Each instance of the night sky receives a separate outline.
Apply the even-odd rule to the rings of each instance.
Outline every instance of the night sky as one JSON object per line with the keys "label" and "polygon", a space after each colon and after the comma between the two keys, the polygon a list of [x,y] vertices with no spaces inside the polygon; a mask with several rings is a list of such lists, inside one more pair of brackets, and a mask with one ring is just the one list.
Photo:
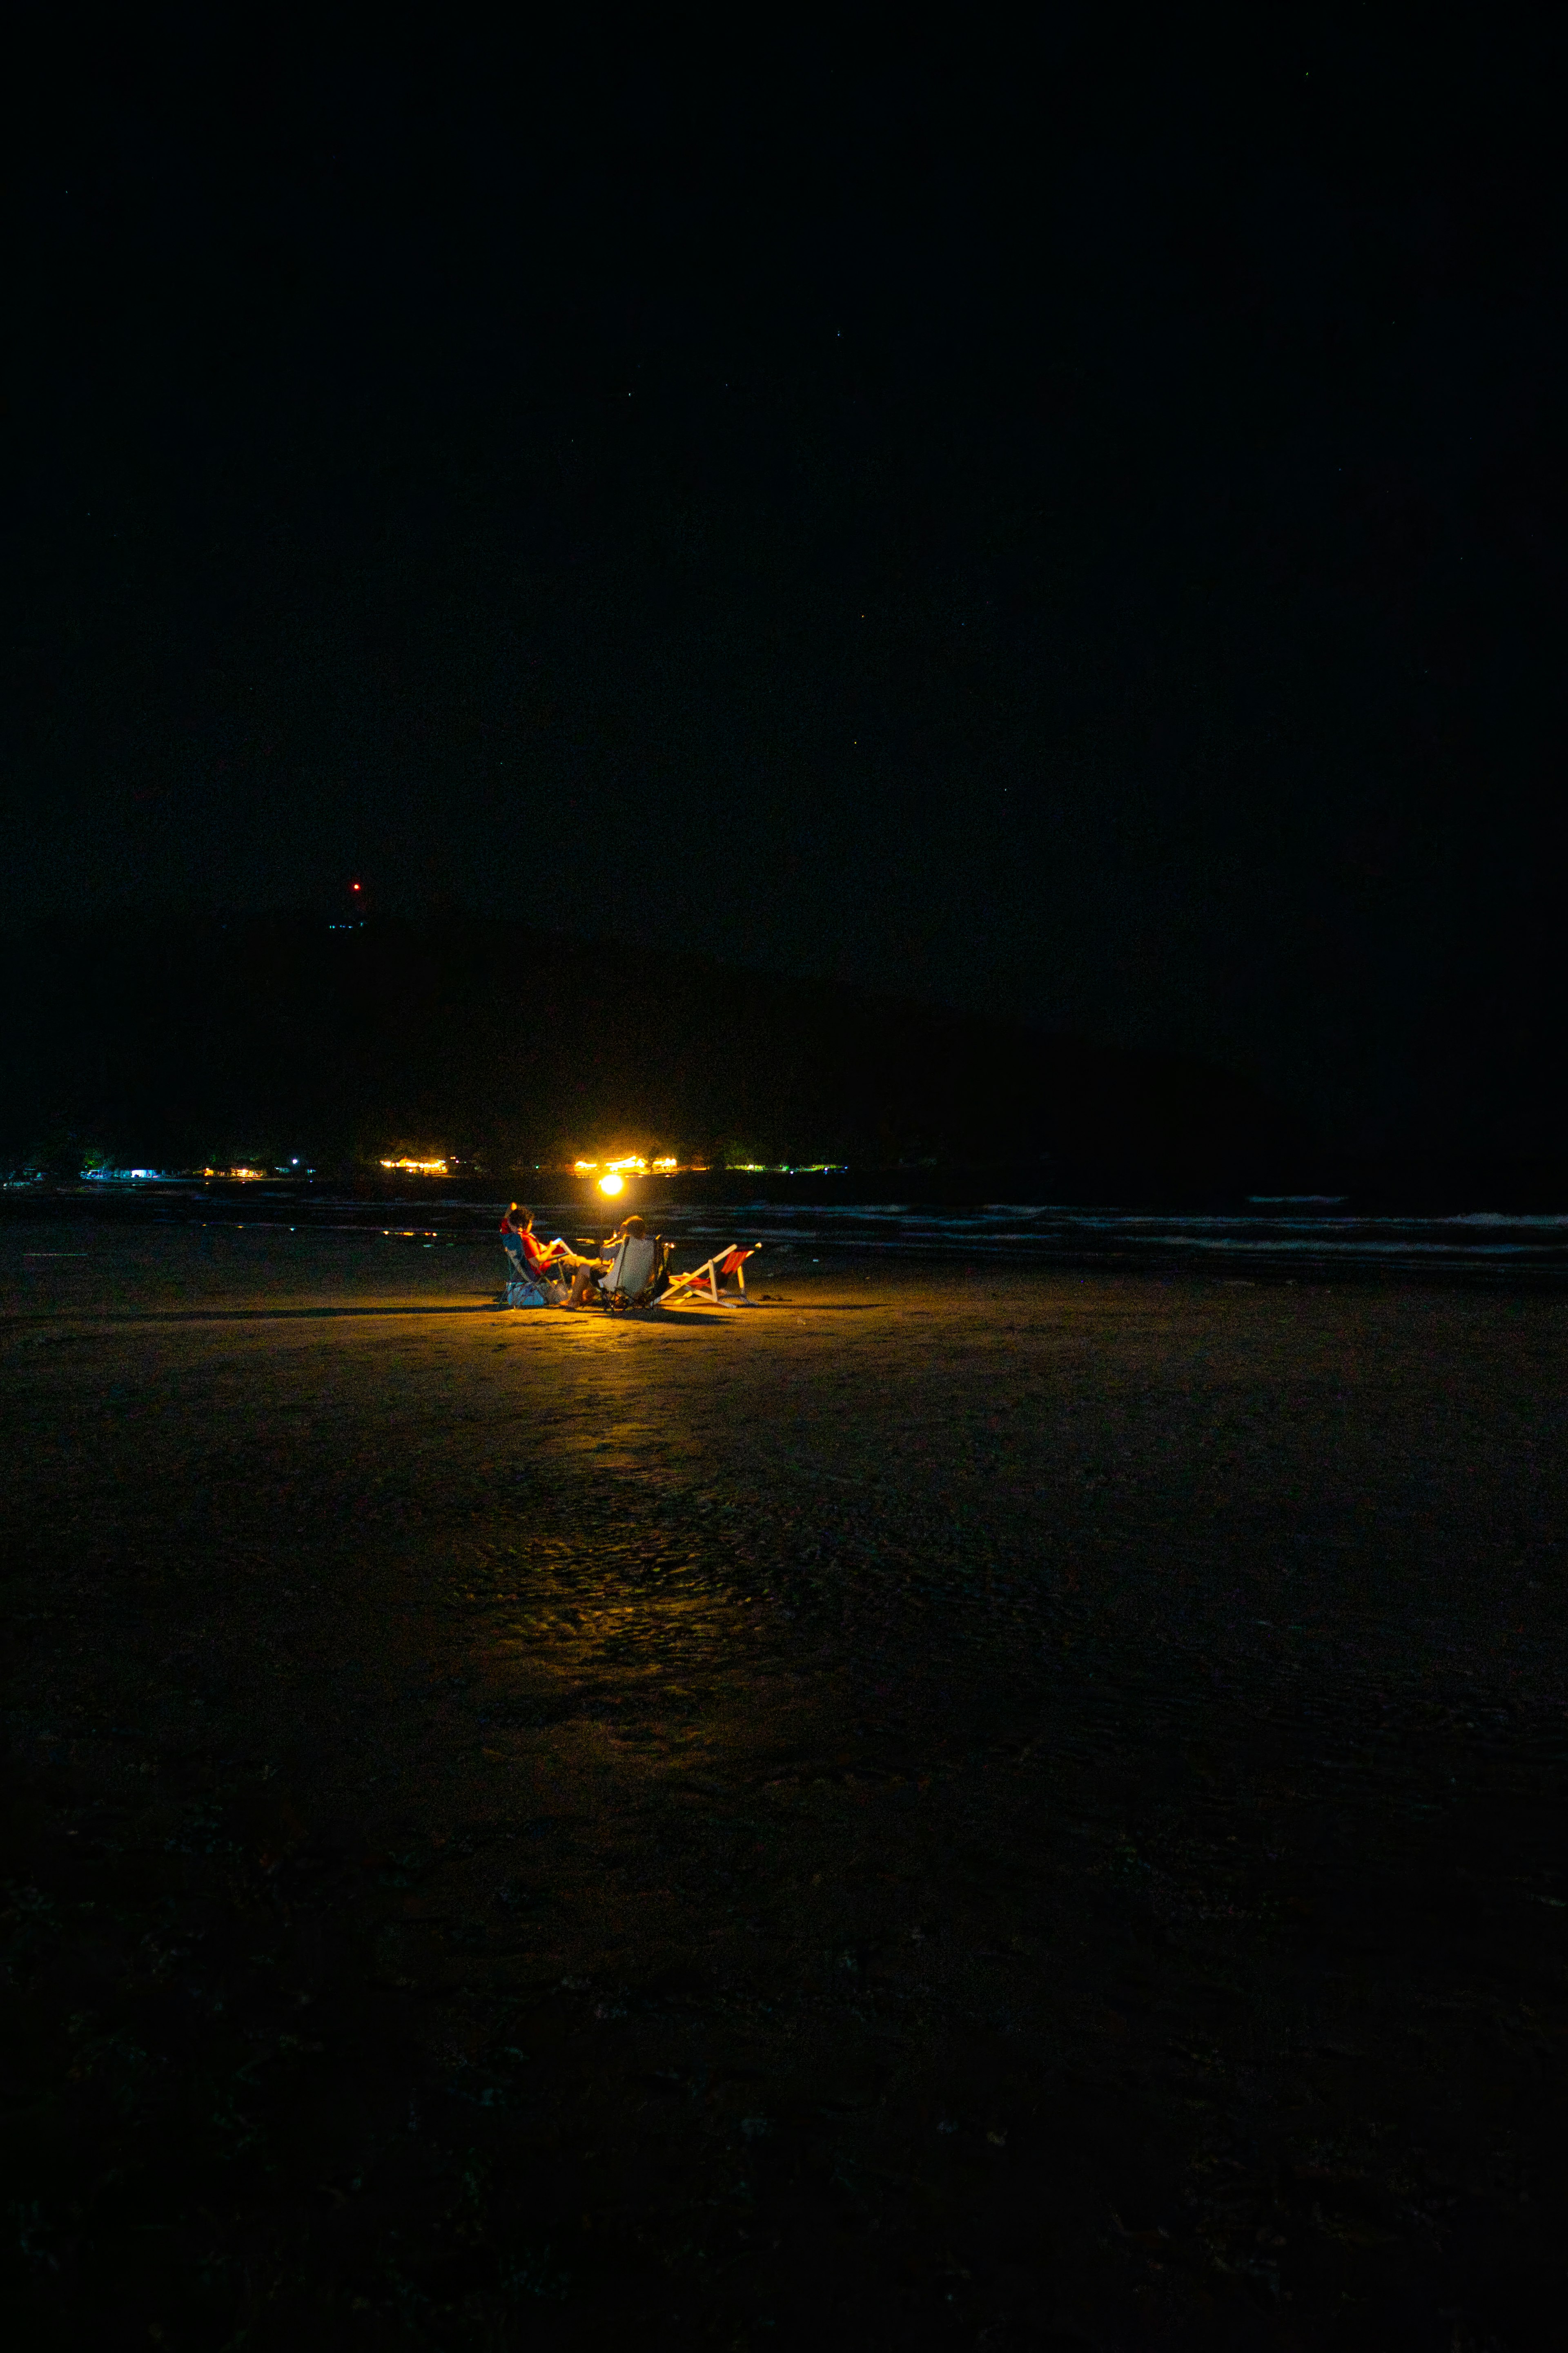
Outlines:
{"label": "night sky", "polygon": [[853,981],[1129,1043],[1196,1050],[1258,1076],[1348,1140],[1538,1141],[1538,1103],[1562,1092],[1563,198],[1560,36],[1508,11],[1416,23],[1352,9],[1233,40],[1089,8],[1054,10],[1014,46],[962,28],[852,52],[822,30],[723,54],[687,34],[567,47],[448,26],[230,47],[221,28],[40,65],[15,173],[6,520],[8,822],[0,920],[131,907],[337,906],[353,877],[382,912],[443,904]]}

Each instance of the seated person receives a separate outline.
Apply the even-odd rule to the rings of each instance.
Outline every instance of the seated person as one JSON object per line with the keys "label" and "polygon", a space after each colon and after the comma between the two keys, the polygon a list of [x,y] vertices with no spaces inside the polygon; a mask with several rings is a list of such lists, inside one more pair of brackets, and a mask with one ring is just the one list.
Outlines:
{"label": "seated person", "polygon": [[648,1240],[646,1223],[640,1214],[629,1215],[601,1246],[609,1261],[603,1287],[607,1294],[613,1290],[632,1293],[638,1292],[651,1277],[656,1252],[654,1243]]}
{"label": "seated person", "polygon": [[[541,1244],[532,1230],[534,1214],[531,1208],[512,1203],[500,1228],[507,1252],[521,1270],[548,1292],[552,1286],[552,1269],[561,1268],[579,1271],[573,1289],[575,1295],[580,1284],[584,1289],[594,1271],[602,1270],[603,1261],[584,1260],[559,1240],[547,1245]],[[566,1303],[578,1303],[574,1294]]]}
{"label": "seated person", "polygon": [[592,1259],[581,1259],[574,1261],[579,1270],[567,1298],[563,1303],[569,1308],[575,1308],[585,1303],[594,1286],[613,1268],[617,1251],[625,1240],[646,1235],[646,1224],[642,1218],[634,1214],[626,1219],[599,1247],[605,1255]]}
{"label": "seated person", "polygon": [[609,1252],[609,1273],[605,1280],[605,1289],[633,1294],[647,1289],[654,1278],[654,1268],[658,1265],[658,1243],[639,1217],[628,1217],[600,1247]]}

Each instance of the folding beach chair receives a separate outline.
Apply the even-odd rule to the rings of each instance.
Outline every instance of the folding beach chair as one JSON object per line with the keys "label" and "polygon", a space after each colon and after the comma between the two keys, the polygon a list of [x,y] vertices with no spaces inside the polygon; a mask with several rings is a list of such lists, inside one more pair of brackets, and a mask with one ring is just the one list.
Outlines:
{"label": "folding beach chair", "polygon": [[505,1287],[505,1303],[510,1307],[535,1307],[559,1304],[565,1295],[564,1287],[547,1276],[542,1278],[533,1271],[516,1235],[509,1232],[502,1236],[502,1247],[511,1271]]}
{"label": "folding beach chair", "polygon": [[[700,1301],[710,1305],[737,1306],[747,1303],[742,1265],[761,1246],[736,1246],[718,1253],[694,1271],[674,1277],[660,1299],[661,1307]],[[740,1296],[721,1296],[721,1286],[731,1281]]]}
{"label": "folding beach chair", "polygon": [[643,1236],[626,1236],[617,1246],[605,1274],[601,1278],[597,1292],[598,1303],[612,1312],[651,1305],[671,1250],[660,1238]]}

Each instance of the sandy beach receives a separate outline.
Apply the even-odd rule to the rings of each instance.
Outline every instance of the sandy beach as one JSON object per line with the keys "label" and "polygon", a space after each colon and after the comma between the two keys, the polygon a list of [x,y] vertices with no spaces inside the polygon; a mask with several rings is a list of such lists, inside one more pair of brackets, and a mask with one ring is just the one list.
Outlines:
{"label": "sandy beach", "polygon": [[281,1232],[50,1225],[0,1234],[8,1679],[5,2202],[21,2219],[5,2260],[27,2345],[581,2347],[659,2345],[1530,2348],[1560,2300],[1568,2192],[1560,2137],[1564,2033],[1565,1299],[1497,1290],[857,1263],[755,1273],[752,1310],[639,1321],[498,1311],[499,1252]]}

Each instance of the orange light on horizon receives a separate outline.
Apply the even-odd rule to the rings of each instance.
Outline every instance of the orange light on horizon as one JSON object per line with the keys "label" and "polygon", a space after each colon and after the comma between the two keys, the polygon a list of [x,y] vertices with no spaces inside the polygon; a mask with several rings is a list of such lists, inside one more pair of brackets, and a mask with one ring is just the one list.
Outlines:
{"label": "orange light on horizon", "polygon": [[447,1161],[444,1158],[420,1159],[409,1157],[390,1158],[383,1157],[379,1164],[384,1169],[445,1176],[449,1173]]}
{"label": "orange light on horizon", "polygon": [[570,1164],[574,1174],[581,1177],[596,1176],[602,1172],[625,1177],[630,1176],[643,1176],[651,1172],[665,1174],[676,1171],[682,1165],[674,1155],[667,1155],[652,1159],[641,1153],[628,1153],[601,1159],[579,1157]]}
{"label": "orange light on horizon", "polygon": [[607,1196],[617,1196],[624,1188],[625,1179],[621,1174],[613,1169],[598,1180],[599,1189]]}

